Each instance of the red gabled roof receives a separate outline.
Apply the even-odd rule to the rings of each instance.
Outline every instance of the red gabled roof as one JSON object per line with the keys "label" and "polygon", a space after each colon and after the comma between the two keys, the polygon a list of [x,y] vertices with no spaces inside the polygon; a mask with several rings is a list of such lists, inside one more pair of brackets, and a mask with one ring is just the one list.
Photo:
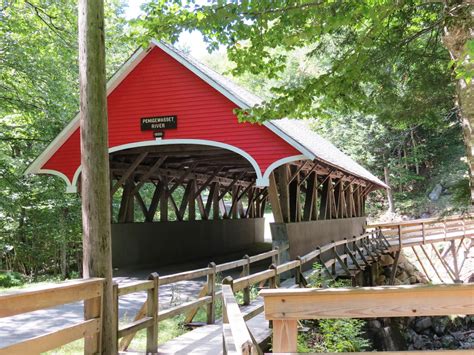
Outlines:
{"label": "red gabled roof", "polygon": [[[297,122],[287,120],[266,122],[262,125],[238,122],[234,108],[248,108],[261,103],[261,99],[171,46],[161,42],[152,42],[147,50],[138,50],[110,80],[107,87],[108,97],[109,152],[140,146],[172,144],[200,144],[216,146],[231,150],[245,157],[254,167],[257,178],[257,185],[267,186],[270,172],[278,166],[291,161],[305,159],[317,159],[348,173],[370,181],[379,186],[385,186],[381,181],[331,144]],[[74,191],[80,171],[80,153],[79,114],[73,120],[32,164],[25,173],[45,173],[57,175],[66,181],[69,191]],[[150,131],[140,131],[140,117],[178,115],[178,129],[166,131],[164,139],[155,141]]]}

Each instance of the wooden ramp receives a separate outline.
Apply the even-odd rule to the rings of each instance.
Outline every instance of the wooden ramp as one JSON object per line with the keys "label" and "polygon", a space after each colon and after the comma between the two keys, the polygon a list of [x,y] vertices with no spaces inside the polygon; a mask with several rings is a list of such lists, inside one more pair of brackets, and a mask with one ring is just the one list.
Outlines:
{"label": "wooden ramp", "polygon": [[[159,354],[177,354],[181,355],[192,354],[208,355],[223,354],[222,338],[222,323],[218,323],[201,327],[187,333],[164,344],[159,346]],[[261,344],[267,342],[271,334],[271,330],[269,327],[269,322],[265,320],[262,313],[247,321],[247,326],[254,337],[257,343]],[[259,303],[263,304],[263,300],[259,300]]]}

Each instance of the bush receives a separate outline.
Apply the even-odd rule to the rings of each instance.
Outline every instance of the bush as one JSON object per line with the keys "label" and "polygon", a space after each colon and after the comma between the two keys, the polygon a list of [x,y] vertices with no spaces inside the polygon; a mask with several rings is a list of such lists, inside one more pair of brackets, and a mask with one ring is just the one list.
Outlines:
{"label": "bush", "polygon": [[26,281],[23,275],[19,274],[21,273],[6,271],[8,272],[0,272],[0,287],[4,287],[7,288],[12,287],[19,286],[23,285]]}

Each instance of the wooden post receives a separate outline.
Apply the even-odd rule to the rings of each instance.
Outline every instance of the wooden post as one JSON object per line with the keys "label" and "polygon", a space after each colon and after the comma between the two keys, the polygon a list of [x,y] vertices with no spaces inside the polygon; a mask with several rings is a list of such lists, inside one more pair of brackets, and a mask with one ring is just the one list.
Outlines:
{"label": "wooden post", "polygon": [[[103,354],[117,354],[117,343],[115,326],[113,316],[113,303],[111,241],[110,179],[109,166],[107,111],[104,29],[104,5],[103,0],[79,0],[78,11],[79,46],[79,60],[81,163],[82,170],[81,175],[82,216],[83,234],[83,273],[85,278],[92,277],[101,277],[105,279],[102,303],[102,339],[99,350],[96,346],[85,345],[90,349],[94,349]],[[86,313],[96,311],[89,309]],[[95,309],[98,306],[90,306]]]}
{"label": "wooden post", "polygon": [[401,249],[396,251],[395,259],[394,260],[391,271],[390,279],[389,283],[390,285],[394,285],[398,264],[399,258],[401,253]]}
{"label": "wooden post", "polygon": [[423,243],[424,245],[426,241],[425,238],[425,224],[426,223],[422,222],[422,235]]}
{"label": "wooden post", "polygon": [[[119,301],[118,290],[118,286],[117,282],[113,282],[113,290],[114,310],[114,316],[113,320],[114,324],[114,329],[118,335],[119,326]],[[118,336],[117,337],[117,350],[118,348]]]}
{"label": "wooden post", "polygon": [[268,194],[275,222],[276,223],[282,223],[283,221],[283,216],[281,208],[280,201],[278,194],[277,186],[275,178],[273,171],[270,175],[269,179],[269,183]]}
{"label": "wooden post", "polygon": [[297,353],[297,320],[273,320],[273,353]]}
{"label": "wooden post", "polygon": [[453,264],[455,280],[454,282],[457,283],[462,283],[461,279],[460,281],[460,276],[458,263],[456,249],[455,242],[453,239],[451,242],[451,251],[453,260]]}
{"label": "wooden post", "polygon": [[[225,285],[230,285],[233,290],[233,278],[230,276],[228,276],[222,280],[222,284]],[[222,314],[223,319],[223,323],[228,324],[229,322],[225,308],[224,307]]]}
{"label": "wooden post", "polygon": [[402,247],[402,229],[401,225],[398,225],[398,230],[399,244],[399,248],[401,251]]}
{"label": "wooden post", "polygon": [[207,306],[207,323],[210,324],[214,324],[215,322],[216,299],[216,264],[212,261],[207,267],[212,268],[212,272],[211,273],[207,275],[207,295],[212,297],[211,298],[211,302]]}
{"label": "wooden post", "polygon": [[[100,296],[88,300],[84,300],[84,320],[86,320],[103,317],[103,310],[102,312],[103,300]],[[101,336],[102,332],[99,332],[84,338],[84,355],[90,355],[100,353],[102,346],[102,338]],[[111,324],[112,326],[115,324]]]}
{"label": "wooden post", "polygon": [[147,334],[146,349],[147,353],[157,353],[158,341],[158,322],[159,300],[159,276],[157,273],[153,273],[149,276],[149,280],[152,280],[154,285],[152,289],[148,290],[147,295],[147,317],[153,318],[153,324],[147,328]]}
{"label": "wooden post", "polygon": [[[243,266],[242,271],[242,275],[243,277],[251,275],[250,274],[250,259],[248,255],[244,255],[243,259],[247,261],[248,262],[244,265]],[[243,304],[245,305],[249,305],[250,303],[250,287],[247,287],[243,289]]]}

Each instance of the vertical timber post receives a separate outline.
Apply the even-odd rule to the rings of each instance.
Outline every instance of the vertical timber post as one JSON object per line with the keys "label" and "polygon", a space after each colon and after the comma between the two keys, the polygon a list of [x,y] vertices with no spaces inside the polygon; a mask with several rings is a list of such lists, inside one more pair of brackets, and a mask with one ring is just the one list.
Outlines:
{"label": "vertical timber post", "polygon": [[153,273],[149,276],[149,280],[153,280],[153,288],[148,290],[147,297],[147,317],[153,318],[153,324],[147,328],[146,347],[147,353],[157,353],[158,341],[158,322],[159,300],[159,276],[157,273]]}
{"label": "vertical timber post", "polygon": [[[82,171],[81,176],[82,215],[83,235],[83,273],[85,278],[92,277],[104,277],[104,285],[102,306],[102,339],[99,352],[103,354],[117,354],[117,333],[114,324],[114,306],[112,283],[111,237],[110,182],[108,144],[107,106],[106,85],[104,15],[104,0],[79,0],[78,9],[79,53],[80,112],[81,160]],[[84,311],[88,313],[88,301]]]}
{"label": "vertical timber post", "polygon": [[212,272],[207,275],[207,288],[208,292],[207,295],[211,297],[211,301],[212,302],[207,305],[207,323],[210,324],[214,324],[215,322],[216,299],[216,263],[212,262],[207,266],[212,269]]}
{"label": "vertical timber post", "polygon": [[[243,260],[246,260],[246,264],[243,266],[242,275],[243,277],[251,275],[250,274],[250,257],[247,255],[246,254],[243,258]],[[243,289],[243,304],[245,305],[249,305],[250,303],[250,287],[247,287]]]}

